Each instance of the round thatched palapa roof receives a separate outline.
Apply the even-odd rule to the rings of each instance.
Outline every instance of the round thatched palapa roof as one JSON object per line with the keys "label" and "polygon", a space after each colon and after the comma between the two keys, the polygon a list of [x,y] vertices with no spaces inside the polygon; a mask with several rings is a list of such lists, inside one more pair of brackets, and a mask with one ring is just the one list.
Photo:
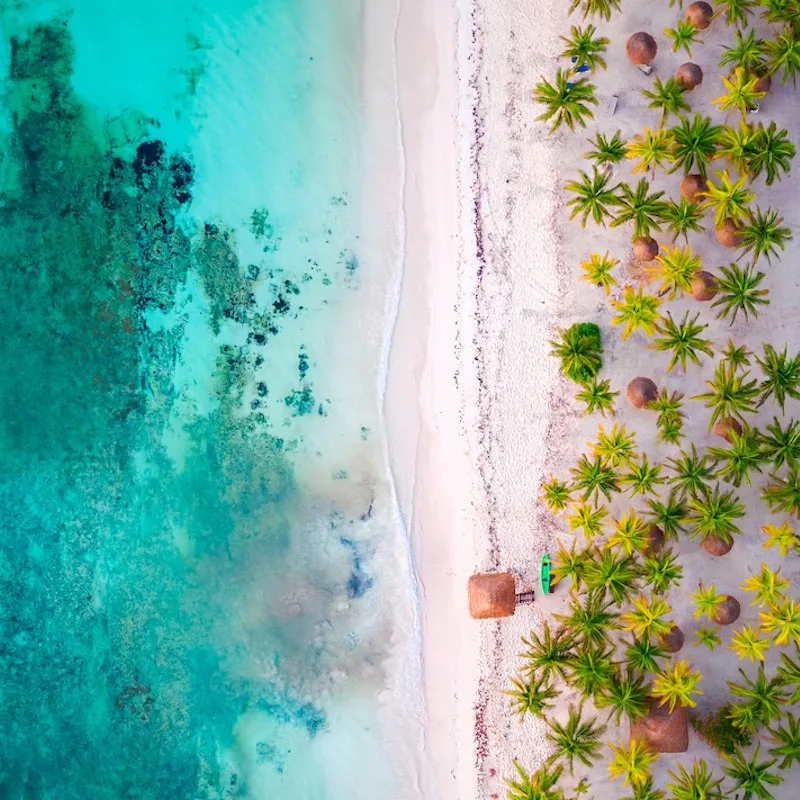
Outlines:
{"label": "round thatched palapa roof", "polygon": [[730,444],[732,441],[731,431],[734,431],[738,437],[742,434],[743,430],[741,423],[733,417],[724,417],[717,422],[713,427],[712,432],[724,439]]}
{"label": "round thatched palapa roof", "polygon": [[731,549],[733,545],[733,540],[728,540],[717,537],[710,536],[703,540],[703,547],[711,556],[720,557],[726,555]]}
{"label": "round thatched palapa roof", "polygon": [[685,641],[685,636],[681,629],[676,625],[673,625],[669,632],[660,637],[659,638],[659,642],[665,649],[669,653],[675,653],[682,649]]}
{"label": "round thatched palapa roof", "polygon": [[696,64],[692,62],[685,62],[676,70],[676,79],[678,83],[686,89],[690,90],[701,84],[703,80],[703,73],[701,68]]}
{"label": "round thatched palapa roof", "polygon": [[714,615],[714,621],[720,625],[729,625],[736,621],[740,616],[741,608],[737,599],[731,596],[727,596],[717,608]]}
{"label": "round thatched palapa roof", "polygon": [[645,408],[658,397],[658,390],[656,384],[650,379],[646,377],[637,377],[630,381],[626,389],[626,395],[628,402],[636,408]]}
{"label": "round thatched palapa roof", "polygon": [[767,74],[758,78],[758,79],[755,85],[754,90],[759,93],[768,93],[771,87],[771,76]]}
{"label": "round thatched palapa roof", "polygon": [[656,41],[649,33],[643,32],[636,32],[626,41],[626,55],[633,64],[642,65],[650,64],[656,56],[658,48]]}
{"label": "round thatched palapa roof", "polygon": [[659,753],[676,753],[685,752],[688,748],[688,709],[678,705],[671,713],[667,705],[661,705],[657,699],[653,698],[649,700],[649,711],[646,716],[630,721],[630,737],[639,739],[643,741],[649,751]]}
{"label": "round thatched palapa roof", "polygon": [[686,19],[690,22],[697,28],[701,30],[708,28],[711,23],[713,16],[713,10],[712,6],[702,0],[698,0],[698,2],[694,2],[689,5],[686,10]]}
{"label": "round thatched palapa roof", "polygon": [[705,191],[707,187],[707,182],[699,173],[690,173],[681,178],[680,185],[680,195],[692,203],[698,194]]}
{"label": "round thatched palapa roof", "polygon": [[665,542],[665,536],[663,530],[657,525],[653,523],[649,525],[647,535],[647,542],[643,551],[645,555],[652,555],[659,554],[663,549]]}
{"label": "round thatched palapa roof", "polygon": [[470,615],[476,619],[506,617],[514,615],[516,601],[514,576],[509,573],[486,573],[472,575],[468,582],[468,591]]}
{"label": "round thatched palapa roof", "polygon": [[692,277],[690,291],[692,296],[696,301],[703,302],[709,301],[715,297],[717,293],[717,282],[716,278],[713,274],[706,271],[700,270]]}
{"label": "round thatched palapa roof", "polygon": [[739,246],[742,241],[742,236],[740,227],[731,217],[725,219],[722,225],[715,229],[715,234],[718,241],[725,247],[732,248]]}
{"label": "round thatched palapa roof", "polygon": [[659,246],[655,240],[650,237],[644,236],[636,239],[633,244],[633,250],[635,258],[640,261],[651,261],[655,259],[659,252]]}

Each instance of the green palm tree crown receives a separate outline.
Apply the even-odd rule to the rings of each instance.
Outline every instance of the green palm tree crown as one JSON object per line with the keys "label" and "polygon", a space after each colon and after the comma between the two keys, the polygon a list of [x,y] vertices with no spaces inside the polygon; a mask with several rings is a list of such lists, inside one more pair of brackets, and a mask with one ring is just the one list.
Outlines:
{"label": "green palm tree crown", "polygon": [[782,782],[783,777],[770,772],[777,760],[759,761],[760,749],[760,743],[758,743],[754,752],[750,759],[747,759],[738,747],[727,759],[729,765],[723,766],[723,770],[734,783],[734,791],[742,790],[741,800],[751,800],[755,798],[759,800],[775,800],[773,796],[767,787],[778,785]]}
{"label": "green palm tree crown", "polygon": [[612,209],[620,203],[614,189],[609,187],[609,174],[600,172],[594,167],[591,176],[582,170],[579,174],[581,178],[577,181],[569,181],[565,186],[566,191],[571,192],[574,196],[567,201],[566,205],[572,208],[570,219],[580,216],[583,228],[590,217],[596,224],[605,226],[605,219],[612,216]]}
{"label": "green palm tree crown", "polygon": [[775,38],[767,41],[764,48],[771,73],[775,74],[781,69],[781,83],[785,84],[791,77],[793,87],[796,86],[797,75],[800,70],[800,40],[792,26],[787,25]]}
{"label": "green palm tree crown", "polygon": [[629,556],[642,551],[647,547],[649,528],[646,522],[637,516],[635,511],[631,510],[628,514],[615,521],[614,529],[608,540],[608,544],[612,547],[619,547]]}
{"label": "green palm tree crown", "polygon": [[687,515],[686,507],[677,492],[671,491],[665,499],[657,498],[648,498],[647,503],[649,511],[648,518],[662,529],[666,538],[676,539],[683,530]]}
{"label": "green palm tree crown", "polygon": [[661,636],[669,632],[672,627],[672,622],[664,618],[672,609],[663,598],[654,597],[650,598],[643,595],[632,601],[632,607],[620,617],[623,628],[632,631],[636,637]]}
{"label": "green palm tree crown", "polygon": [[610,708],[608,720],[614,720],[616,724],[620,724],[623,715],[631,719],[636,719],[645,715],[648,709],[648,687],[643,677],[635,672],[618,669],[615,673],[603,692],[594,699],[598,708]]}
{"label": "green palm tree crown", "polygon": [[732,428],[728,434],[731,441],[729,447],[709,447],[706,453],[716,461],[716,476],[731,483],[738,488],[743,480],[750,486],[750,472],[754,470],[760,473],[764,458],[761,448],[761,441],[757,430],[743,424],[741,434]]}
{"label": "green palm tree crown", "polygon": [[696,314],[690,321],[688,310],[680,322],[675,322],[670,311],[658,323],[657,330],[660,335],[655,337],[651,346],[661,352],[671,352],[671,357],[666,371],[671,371],[676,364],[680,363],[685,373],[687,360],[700,366],[699,352],[709,356],[713,356],[710,340],[702,338],[701,334],[709,326],[698,322],[700,314]]}
{"label": "green palm tree crown", "polygon": [[726,25],[731,26],[742,27],[746,24],[751,13],[751,9],[755,4],[755,0],[722,0],[716,4],[717,8],[717,14],[724,13]]}
{"label": "green palm tree crown", "polygon": [[584,403],[586,407],[586,413],[590,413],[600,412],[604,417],[607,413],[614,414],[614,398],[619,395],[619,391],[612,391],[610,385],[610,380],[606,379],[598,380],[594,377],[591,382],[584,384],[575,396],[577,400]]}
{"label": "green palm tree crown", "polygon": [[796,146],[789,140],[786,129],[778,129],[776,124],[773,120],[767,128],[759,124],[753,144],[749,167],[753,177],[757,177],[764,171],[766,184],[770,186],[777,180],[781,179],[781,173],[789,174],[792,160],[796,153]]}
{"label": "green palm tree crown", "polygon": [[703,40],[699,38],[699,32],[695,25],[685,19],[680,19],[677,23],[675,28],[666,28],[664,32],[672,41],[671,51],[674,53],[683,48],[691,59],[691,46],[696,43],[702,44]]}
{"label": "green palm tree crown", "polygon": [[603,57],[609,43],[609,38],[596,36],[597,30],[593,24],[589,24],[585,27],[571,26],[569,37],[560,36],[566,46],[560,57],[574,59],[577,65],[587,65],[592,72],[598,67],[605,69],[607,65]]}
{"label": "green palm tree crown", "polygon": [[786,345],[780,353],[771,344],[763,343],[763,358],[756,356],[756,360],[764,375],[764,379],[759,386],[760,397],[759,406],[769,399],[773,397],[783,413],[787,396],[794,399],[800,399],[800,352],[791,358],[788,357]]}
{"label": "green palm tree crown", "polygon": [[559,339],[549,341],[551,347],[550,355],[560,359],[562,373],[568,377],[578,382],[591,379],[598,372],[602,365],[601,354],[602,350],[599,338],[586,332],[580,325],[572,325],[568,329],[558,329]]}
{"label": "green palm tree crown", "polygon": [[688,174],[696,170],[705,178],[708,164],[712,161],[716,153],[717,143],[723,129],[721,126],[713,124],[711,118],[695,113],[692,118],[682,117],[676,126],[669,128],[673,145],[672,159],[674,163],[673,170],[683,169],[684,173]]}
{"label": "green palm tree crown", "polygon": [[567,518],[568,524],[571,531],[581,530],[587,542],[591,542],[596,537],[602,534],[605,521],[607,517],[607,512],[604,506],[595,507],[586,503],[581,503],[574,506],[572,511]]}
{"label": "green palm tree crown", "polygon": [[634,464],[636,460],[636,443],[635,434],[627,429],[625,425],[615,423],[607,432],[603,425],[598,425],[597,438],[595,442],[590,443],[591,452],[602,459],[612,467],[629,466]]}
{"label": "green palm tree crown", "polygon": [[563,790],[558,787],[563,771],[563,766],[549,762],[532,773],[528,774],[518,762],[514,761],[514,766],[517,772],[517,778],[508,780],[508,800],[564,800]]}
{"label": "green palm tree crown", "polygon": [[603,647],[581,647],[570,661],[570,685],[578,689],[584,699],[594,698],[606,689],[614,677],[614,665],[612,659],[612,649]]}
{"label": "green palm tree crown", "polygon": [[627,472],[620,476],[620,483],[628,487],[630,495],[642,495],[654,492],[665,480],[661,475],[662,467],[660,463],[650,464],[647,455],[643,453],[639,462],[631,466]]}
{"label": "green palm tree crown", "polygon": [[621,743],[617,745],[609,743],[614,756],[609,765],[609,774],[612,779],[622,778],[624,786],[630,785],[635,786],[645,782],[650,776],[650,769],[658,754],[650,750],[646,745],[643,740],[632,737],[628,744]]}
{"label": "green palm tree crown", "polygon": [[583,19],[596,16],[606,21],[610,20],[613,12],[620,10],[620,5],[619,0],[572,0],[567,13],[571,14],[580,8]]}
{"label": "green palm tree crown", "polygon": [[671,392],[662,388],[655,401],[650,404],[650,408],[658,412],[657,421],[657,426],[659,430],[658,440],[671,444],[678,443],[681,437],[684,418],[682,411],[683,403],[683,394],[676,391]]}
{"label": "green palm tree crown", "polygon": [[754,662],[764,659],[764,654],[769,648],[770,643],[760,633],[758,629],[754,630],[752,626],[746,625],[734,632],[731,638],[731,643],[728,647],[735,652],[738,658],[742,659],[746,658]]}
{"label": "green palm tree crown", "polygon": [[591,460],[583,453],[579,458],[576,467],[570,469],[573,478],[572,491],[583,491],[583,500],[588,500],[592,495],[596,497],[601,494],[610,501],[612,493],[619,492],[619,477],[614,468],[607,464],[599,456]]}
{"label": "green palm tree crown", "polygon": [[625,646],[625,658],[629,669],[638,671],[644,674],[649,673],[655,673],[661,668],[658,660],[667,657],[666,648],[660,644],[654,643],[649,634],[641,637],[634,636],[631,642],[627,642]]}
{"label": "green palm tree crown", "polygon": [[751,365],[750,357],[753,355],[746,345],[736,345],[730,338],[725,347],[720,353],[724,361],[730,366],[735,369],[747,367]]}
{"label": "green palm tree crown", "polygon": [[744,269],[735,264],[727,266],[721,266],[720,271],[723,275],[717,277],[717,295],[712,303],[712,307],[719,307],[717,318],[730,317],[730,325],[734,323],[740,310],[747,321],[751,316],[757,317],[761,306],[765,306],[770,303],[766,298],[768,290],[759,287],[765,276],[763,272],[755,270],[753,265],[749,265]]}
{"label": "green palm tree crown", "polygon": [[549,623],[545,621],[541,635],[534,631],[530,632],[529,636],[521,639],[526,649],[519,656],[525,660],[525,673],[528,678],[534,675],[539,675],[546,681],[558,677],[565,679],[567,675],[567,667],[576,644],[575,637],[572,632],[561,626],[552,633]]}
{"label": "green palm tree crown", "polygon": [[756,379],[748,380],[750,372],[741,373],[724,363],[719,363],[715,369],[714,377],[706,383],[709,390],[692,398],[704,401],[706,408],[712,409],[709,429],[713,428],[717,421],[729,417],[734,417],[743,420],[745,414],[755,411],[755,403],[759,395]]}
{"label": "green palm tree crown", "polygon": [[770,462],[776,467],[781,467],[784,463],[796,468],[800,462],[800,423],[796,420],[792,419],[788,421],[785,428],[775,416],[772,422],[765,426],[766,432],[760,434],[762,454],[766,462]]}
{"label": "green palm tree crown", "polygon": [[678,564],[676,554],[671,550],[664,550],[659,553],[647,556],[643,561],[640,572],[641,577],[650,588],[654,594],[666,594],[672,586],[680,583],[683,575],[682,567]]}
{"label": "green palm tree crown", "polygon": [[607,251],[602,255],[598,253],[592,253],[587,261],[581,262],[581,266],[585,273],[582,278],[595,285],[604,289],[605,294],[608,295],[611,289],[617,283],[612,273],[613,270],[619,263],[618,259],[611,257]]}
{"label": "green palm tree crown", "polygon": [[723,50],[719,63],[720,67],[729,66],[734,69],[741,67],[748,73],[758,74],[765,70],[767,66],[765,56],[765,41],[757,37],[755,29],[751,28],[746,35],[740,30],[735,31],[735,45]]}
{"label": "green palm tree crown", "polygon": [[800,606],[792,598],[784,598],[780,603],[769,608],[759,615],[762,630],[768,634],[774,634],[774,643],[782,646],[792,640],[796,644],[800,643]]}
{"label": "green palm tree crown", "polygon": [[613,603],[602,599],[596,594],[585,597],[582,603],[578,596],[573,596],[568,606],[570,613],[566,615],[553,615],[569,629],[574,631],[578,640],[584,648],[604,646],[609,640],[610,632],[618,628],[617,615],[611,610]]}
{"label": "green palm tree crown", "polygon": [[734,536],[742,533],[735,521],[744,516],[745,508],[731,490],[721,491],[717,484],[712,491],[708,491],[696,497],[690,499],[688,503],[690,511],[689,518],[691,535],[699,537],[705,540],[712,537],[731,543]]}
{"label": "green palm tree crown", "polygon": [[566,484],[553,477],[552,477],[542,484],[543,493],[543,497],[549,509],[553,512],[557,512],[562,510],[567,507],[570,497],[570,490]]}
{"label": "green palm tree crown", "polygon": [[700,257],[688,246],[682,247],[663,247],[656,258],[657,266],[647,269],[647,274],[651,274],[661,278],[662,282],[659,292],[659,297],[667,295],[669,299],[674,299],[676,295],[690,292],[692,280],[700,269],[701,265]]}
{"label": "green palm tree crown", "polygon": [[770,208],[764,213],[758,206],[741,230],[741,249],[746,253],[753,253],[753,264],[764,254],[770,263],[772,256],[776,255],[779,249],[783,251],[787,242],[791,240],[792,236],[789,227],[782,226],[783,218],[778,216],[778,212]]}
{"label": "green palm tree crown", "polygon": [[687,771],[683,765],[679,764],[676,771],[669,770],[668,775],[672,782],[665,786],[671,793],[672,800],[725,800],[721,788],[722,779],[716,778],[703,759],[698,759],[693,762],[691,771]]}
{"label": "green palm tree crown", "polygon": [[707,190],[701,194],[708,199],[703,203],[703,207],[713,209],[715,227],[720,227],[728,217],[738,224],[742,221],[748,210],[748,206],[755,197],[754,193],[745,186],[746,177],[741,177],[735,182],[731,180],[727,170],[715,172],[719,180],[719,185],[709,181]]}
{"label": "green palm tree crown", "polygon": [[513,710],[522,717],[528,714],[538,717],[543,717],[552,706],[551,701],[557,698],[558,694],[555,687],[547,684],[546,679],[542,677],[537,680],[515,678],[511,679],[512,688],[503,692],[512,698],[511,703]]}
{"label": "green palm tree crown", "polygon": [[734,69],[732,77],[721,76],[722,82],[727,92],[711,102],[719,107],[720,111],[727,112],[728,118],[733,111],[738,111],[743,118],[751,108],[755,107],[760,99],[764,97],[765,92],[757,90],[758,77],[751,75],[742,66]]}
{"label": "green palm tree crown", "polygon": [[663,125],[669,114],[679,115],[683,111],[690,111],[690,108],[684,97],[685,89],[674,77],[670,76],[666,81],[662,82],[660,78],[656,77],[653,86],[653,90],[643,90],[642,95],[650,100],[648,107],[657,109],[661,111],[659,127]]}
{"label": "green palm tree crown", "polygon": [[797,24],[800,20],[800,6],[796,0],[761,0],[760,5],[762,8],[761,15],[763,19],[770,23],[783,23],[791,25],[796,28]]}
{"label": "green palm tree crown", "polygon": [[533,92],[533,100],[545,107],[544,112],[537,117],[538,121],[551,121],[551,131],[557,130],[562,124],[574,131],[576,124],[584,128],[593,115],[590,106],[598,103],[594,91],[594,86],[585,79],[577,79],[567,70],[558,68],[554,84],[543,78],[536,86]]}
{"label": "green palm tree crown", "polygon": [[633,190],[626,182],[620,185],[616,203],[619,209],[611,223],[612,228],[630,222],[634,223],[633,240],[648,235],[653,231],[660,231],[667,205],[663,199],[664,191],[650,193],[650,183],[642,177]]}
{"label": "green palm tree crown", "polygon": [[715,650],[717,646],[721,643],[721,639],[716,629],[704,626],[700,626],[695,631],[695,635],[697,639],[694,646],[705,646],[711,651]]}
{"label": "green palm tree crown", "polygon": [[548,720],[548,725],[550,729],[546,734],[548,739],[554,744],[558,757],[563,757],[566,761],[572,774],[576,761],[588,767],[592,766],[593,761],[597,756],[601,746],[601,738],[607,726],[598,723],[596,716],[584,720],[582,707],[570,706],[567,721],[564,725],[556,720]]}
{"label": "green palm tree crown", "polygon": [[795,658],[793,659],[785,653],[780,653],[781,664],[777,670],[777,675],[785,686],[792,692],[788,702],[792,705],[800,700],[800,664],[797,659],[800,659],[800,648],[795,643]]}
{"label": "green palm tree crown", "polygon": [[642,286],[635,288],[627,285],[623,290],[623,297],[621,301],[611,299],[611,305],[618,313],[610,320],[613,325],[623,325],[621,338],[625,339],[636,331],[641,329],[645,335],[651,336],[655,331],[659,317],[658,309],[662,301],[658,297],[645,293]]}
{"label": "green palm tree crown", "polygon": [[713,620],[720,605],[724,601],[724,597],[718,593],[714,584],[705,587],[701,581],[697,591],[688,595],[695,605],[694,616],[696,618],[703,616],[710,620]]}
{"label": "green palm tree crown", "polygon": [[704,693],[698,686],[703,677],[690,667],[687,660],[677,660],[665,666],[655,677],[651,689],[652,696],[661,700],[662,705],[667,704],[671,713],[677,705],[685,707],[695,707],[697,703],[693,696]]}
{"label": "green palm tree crown", "polygon": [[784,478],[773,474],[769,482],[762,490],[762,497],[773,512],[791,514],[797,517],[800,512],[800,472],[796,466],[791,466]]}
{"label": "green palm tree crown", "polygon": [[639,159],[639,161],[633,168],[633,173],[643,173],[652,168],[653,177],[657,167],[664,167],[666,163],[670,161],[672,156],[672,141],[669,131],[662,129],[651,130],[646,127],[642,134],[635,135],[632,141],[628,144],[626,149],[627,157],[631,159]]}
{"label": "green palm tree crown", "polygon": [[778,725],[769,729],[770,739],[776,745],[769,749],[769,754],[782,760],[778,763],[778,769],[785,770],[790,768],[796,763],[800,763],[800,719],[796,718],[791,712],[785,712]]}
{"label": "green palm tree crown", "polygon": [[569,550],[563,544],[559,545],[552,571],[556,582],[569,578],[573,581],[575,591],[580,591],[583,585],[587,564],[591,559],[592,553],[590,547],[578,548],[577,540],[572,540]]}
{"label": "green palm tree crown", "polygon": [[607,165],[620,163],[626,157],[626,146],[621,137],[621,130],[618,129],[610,139],[604,134],[598,132],[593,139],[588,139],[589,143],[593,145],[593,149],[584,154],[584,158],[592,160],[599,167]]}
{"label": "green palm tree crown", "polygon": [[783,714],[783,705],[788,701],[788,695],[779,677],[775,676],[768,681],[763,664],[759,664],[755,679],[751,679],[740,667],[738,671],[744,683],[740,683],[728,681],[728,686],[735,697],[742,698],[743,702],[734,707],[738,710],[733,711],[733,722],[738,726],[754,734],[760,724],[769,725]]}
{"label": "green palm tree crown", "polygon": [[618,605],[623,605],[635,590],[639,575],[635,562],[629,557],[624,554],[617,554],[612,550],[605,547],[588,565],[585,579],[588,589],[597,595],[602,602],[608,596]]}
{"label": "green palm tree crown", "polygon": [[679,202],[668,201],[664,214],[664,220],[667,224],[667,229],[673,236],[674,241],[682,235],[688,245],[688,232],[694,232],[699,233],[705,230],[701,222],[703,215],[703,211],[699,204],[682,197]]}
{"label": "green palm tree crown", "polygon": [[788,586],[789,581],[780,577],[780,569],[773,571],[762,561],[760,572],[749,576],[740,587],[745,591],[754,593],[752,604],[762,607],[767,606],[772,607],[780,604],[785,598],[783,593]]}
{"label": "green palm tree crown", "polygon": [[730,168],[734,169],[740,177],[749,175],[751,162],[756,152],[758,137],[758,130],[741,119],[738,127],[724,126],[717,140],[718,148],[715,157],[726,159]]}
{"label": "green palm tree crown", "polygon": [[699,455],[693,443],[690,452],[681,451],[679,458],[668,458],[668,464],[675,474],[668,480],[674,487],[677,495],[681,498],[702,496],[706,491],[710,482],[714,477],[714,470],[706,454]]}

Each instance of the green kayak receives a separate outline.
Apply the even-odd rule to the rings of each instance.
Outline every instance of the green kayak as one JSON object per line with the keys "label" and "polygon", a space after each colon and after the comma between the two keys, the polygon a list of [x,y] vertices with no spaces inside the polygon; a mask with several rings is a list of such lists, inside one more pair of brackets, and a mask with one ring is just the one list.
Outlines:
{"label": "green kayak", "polygon": [[540,575],[542,592],[546,595],[550,593],[551,579],[551,560],[549,554],[545,553],[542,557],[541,562]]}

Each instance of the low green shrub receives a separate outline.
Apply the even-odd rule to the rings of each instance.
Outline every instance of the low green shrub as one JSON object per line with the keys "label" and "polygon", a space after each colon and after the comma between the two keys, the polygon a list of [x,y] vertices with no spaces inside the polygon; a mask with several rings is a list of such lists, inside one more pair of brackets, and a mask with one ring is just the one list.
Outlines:
{"label": "low green shrub", "polygon": [[730,716],[731,704],[725,703],[714,711],[704,715],[694,714],[690,715],[690,723],[693,729],[713,748],[722,755],[728,755],[733,754],[736,748],[743,748],[751,744],[753,738],[751,734],[735,727]]}
{"label": "low green shrub", "polygon": [[600,329],[595,323],[587,322],[580,322],[572,325],[565,330],[559,330],[559,340],[551,340],[551,355],[560,358],[562,374],[579,384],[584,385],[590,382],[597,374],[602,366],[601,356],[603,352]]}

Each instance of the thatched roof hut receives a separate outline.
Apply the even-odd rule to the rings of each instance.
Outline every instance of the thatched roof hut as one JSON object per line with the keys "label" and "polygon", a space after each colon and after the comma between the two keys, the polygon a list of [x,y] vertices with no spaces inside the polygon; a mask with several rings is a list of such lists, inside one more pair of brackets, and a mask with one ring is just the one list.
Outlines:
{"label": "thatched roof hut", "polygon": [[667,705],[662,705],[654,698],[649,701],[649,712],[646,716],[630,721],[630,737],[640,739],[651,752],[662,753],[676,753],[685,752],[688,748],[688,709],[677,705],[671,713]]}
{"label": "thatched roof hut", "polygon": [[646,65],[651,63],[656,56],[658,48],[656,41],[649,33],[643,32],[638,32],[630,36],[626,43],[626,52],[627,56],[631,62],[637,65]]}
{"label": "thatched roof hut", "polygon": [[703,547],[711,556],[720,557],[725,555],[733,548],[733,540],[721,538],[719,537],[709,536],[703,540]]}
{"label": "thatched roof hut", "polygon": [[658,391],[656,384],[650,379],[646,377],[636,377],[628,383],[626,390],[626,396],[629,403],[636,408],[647,408],[651,402],[657,399]]}
{"label": "thatched roof hut", "polygon": [[469,611],[471,616],[476,619],[506,617],[514,615],[516,601],[514,576],[509,573],[486,573],[472,575],[468,582]]}
{"label": "thatched roof hut", "polygon": [[771,86],[771,77],[768,73],[764,75],[759,77],[754,87],[754,91],[758,93],[762,93],[766,94],[770,90]]}
{"label": "thatched roof hut", "polygon": [[691,90],[702,83],[703,79],[703,72],[700,66],[692,62],[685,62],[679,66],[676,72],[676,79],[679,84],[688,90]]}
{"label": "thatched roof hut", "polygon": [[717,279],[713,274],[703,270],[700,270],[692,277],[690,289],[691,294],[694,300],[701,302],[705,302],[712,299],[716,296],[718,289]]}
{"label": "thatched roof hut", "polygon": [[659,637],[659,641],[668,653],[675,653],[681,650],[685,641],[685,636],[682,630],[677,625],[673,625],[669,632]]}
{"label": "thatched roof hut", "polygon": [[658,525],[651,523],[648,528],[644,553],[646,555],[657,555],[663,550],[665,543],[665,535],[663,531]]}
{"label": "thatched roof hut", "polygon": [[724,599],[716,609],[714,615],[714,621],[720,625],[729,625],[736,621],[740,616],[741,608],[737,599],[732,596],[728,595]]}
{"label": "thatched roof hut", "polygon": [[720,244],[728,248],[733,248],[739,246],[742,241],[741,227],[731,218],[727,217],[723,224],[715,229],[715,235]]}
{"label": "thatched roof hut", "polygon": [[732,441],[731,431],[734,431],[737,436],[741,436],[743,429],[741,423],[736,419],[732,417],[724,417],[715,424],[712,430],[714,434],[724,439],[730,444]]}
{"label": "thatched roof hut", "polygon": [[703,30],[709,27],[713,18],[713,10],[712,6],[701,0],[690,4],[686,10],[686,19],[694,25],[698,30]]}
{"label": "thatched roof hut", "polygon": [[698,194],[705,191],[707,187],[707,181],[698,173],[690,173],[681,178],[680,185],[680,195],[690,202],[693,202]]}
{"label": "thatched roof hut", "polygon": [[654,260],[659,253],[659,244],[651,237],[643,236],[636,239],[633,244],[633,252],[636,259],[644,262]]}

